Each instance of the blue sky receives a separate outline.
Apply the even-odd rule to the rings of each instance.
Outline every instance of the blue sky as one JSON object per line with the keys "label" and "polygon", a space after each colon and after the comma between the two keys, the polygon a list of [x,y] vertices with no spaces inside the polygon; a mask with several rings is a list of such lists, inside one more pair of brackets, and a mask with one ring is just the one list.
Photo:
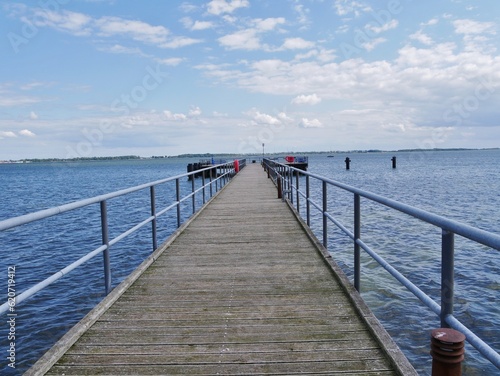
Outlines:
{"label": "blue sky", "polygon": [[357,0],[203,0],[198,1],[70,0],[0,1],[0,160],[51,157],[64,158],[134,154],[144,156],[189,153],[262,153],[262,142],[268,152],[291,151],[468,147],[500,147],[500,37],[500,5],[497,0],[479,1],[457,0],[393,0],[379,1]]}

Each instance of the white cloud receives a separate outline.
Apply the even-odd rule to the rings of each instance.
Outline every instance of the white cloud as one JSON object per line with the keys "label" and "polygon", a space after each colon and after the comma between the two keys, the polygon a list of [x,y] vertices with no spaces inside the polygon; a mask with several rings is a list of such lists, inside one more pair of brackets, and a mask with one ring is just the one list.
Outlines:
{"label": "white cloud", "polygon": [[315,43],[313,42],[307,41],[301,38],[287,38],[284,43],[282,47],[284,49],[305,49],[314,47]]}
{"label": "white cloud", "polygon": [[245,29],[232,34],[229,34],[219,38],[218,40],[221,45],[229,49],[257,50],[261,47],[260,40],[257,36],[257,31],[254,29]]}
{"label": "white cloud", "polygon": [[[91,34],[92,30],[91,26],[92,18],[84,14],[73,12],[66,10],[62,10],[58,12],[47,10],[49,9],[36,8],[31,21],[34,25],[40,27],[50,27],[61,31],[70,33],[79,36],[87,36]],[[26,22],[29,22],[30,20],[24,18]]]}
{"label": "white cloud", "polygon": [[125,35],[130,37],[135,40],[147,43],[156,44],[160,44],[165,43],[169,34],[169,30],[162,26],[153,26],[147,23],[140,21],[128,20],[117,17],[103,17],[95,21],[95,25],[97,26],[99,36],[106,36]]}
{"label": "white cloud", "polygon": [[163,59],[159,58],[154,60],[160,64],[170,66],[176,66],[183,62],[185,60],[182,58],[165,58]]}
{"label": "white cloud", "polygon": [[312,95],[300,95],[294,98],[292,101],[293,104],[305,104],[314,105],[320,103],[322,99],[315,94],[310,94]]}
{"label": "white cloud", "polygon": [[383,43],[387,41],[385,38],[374,38],[376,39],[371,39],[371,40],[367,42],[362,44],[362,46],[365,50],[370,51],[374,50],[376,46]]}
{"label": "white cloud", "polygon": [[[154,25],[138,20],[131,20],[113,16],[106,16],[98,18],[93,18],[82,13],[71,12],[66,10],[52,11],[45,9],[38,8],[31,10],[24,6],[23,11],[25,14],[20,18],[27,23],[33,20],[33,24],[38,27],[48,27],[77,36],[96,36],[110,38],[114,38],[118,37],[129,38],[135,41],[151,45],[155,45],[161,48],[177,48],[186,46],[201,42],[201,40],[180,36],[175,36],[165,27],[161,25]],[[132,48],[128,48],[115,44],[113,47],[101,50],[114,53],[132,53],[141,54],[140,50]],[[208,23],[195,23],[191,26],[201,29],[206,28]]]}
{"label": "white cloud", "polygon": [[359,1],[347,0],[335,0],[334,6],[338,15],[341,16],[346,16],[352,13],[353,15],[358,16],[364,13],[371,11],[373,9],[369,5]]}
{"label": "white cloud", "polygon": [[19,133],[21,136],[30,137],[34,137],[36,136],[35,133],[34,133],[29,130],[26,129],[19,131]]}
{"label": "white cloud", "polygon": [[251,23],[254,27],[243,29],[231,34],[226,35],[218,39],[219,43],[223,46],[230,49],[255,50],[265,48],[261,45],[260,34],[274,30],[278,25],[286,23],[284,18],[268,18],[266,19],[254,19]]}
{"label": "white cloud", "polygon": [[491,22],[480,22],[468,19],[462,19],[452,22],[455,28],[455,32],[459,34],[488,34],[495,35],[496,33],[495,27],[495,23]]}
{"label": "white cloud", "polygon": [[392,20],[388,22],[381,26],[376,25],[378,24],[371,23],[367,24],[364,28],[376,34],[380,34],[380,33],[393,29],[395,29],[399,24],[398,20],[393,19]]}
{"label": "white cloud", "polygon": [[317,119],[312,119],[302,118],[299,124],[300,127],[305,128],[320,128],[324,127],[322,123]]}
{"label": "white cloud", "polygon": [[202,113],[200,107],[194,106],[190,109],[189,113],[189,117],[199,117]]}
{"label": "white cloud", "polygon": [[115,44],[115,45],[104,47],[99,47],[98,50],[104,52],[119,54],[129,54],[141,56],[146,56],[141,50],[141,49],[135,47],[131,48],[132,47],[126,47],[119,44]]}
{"label": "white cloud", "polygon": [[425,45],[431,46],[434,42],[430,36],[426,34],[423,33],[422,30],[420,30],[415,33],[410,35],[410,39],[416,40]]}
{"label": "white cloud", "polygon": [[195,31],[202,30],[210,29],[214,27],[214,23],[209,21],[195,21],[193,25],[191,26],[191,30]]}
{"label": "white cloud", "polygon": [[33,111],[31,111],[30,114],[30,116],[29,116],[31,120],[35,120],[38,119],[38,115]]}
{"label": "white cloud", "polygon": [[253,119],[256,123],[260,124],[273,125],[277,125],[281,124],[281,121],[277,118],[267,114],[259,112],[260,111],[256,111],[253,115]]}
{"label": "white cloud", "polygon": [[185,114],[179,113],[173,113],[170,111],[166,110],[162,112],[164,116],[167,120],[179,121],[183,121],[187,120],[187,116]]}
{"label": "white cloud", "polygon": [[7,138],[14,138],[18,136],[13,132],[11,131],[0,131],[0,139]]}
{"label": "white cloud", "polygon": [[278,117],[282,122],[289,123],[294,121],[294,119],[290,117],[284,112],[280,112],[278,115]]}
{"label": "white cloud", "polygon": [[233,13],[236,9],[241,8],[247,7],[250,5],[248,0],[228,0],[230,1],[222,0],[211,0],[207,5],[208,13],[215,15],[220,15],[226,13]]}

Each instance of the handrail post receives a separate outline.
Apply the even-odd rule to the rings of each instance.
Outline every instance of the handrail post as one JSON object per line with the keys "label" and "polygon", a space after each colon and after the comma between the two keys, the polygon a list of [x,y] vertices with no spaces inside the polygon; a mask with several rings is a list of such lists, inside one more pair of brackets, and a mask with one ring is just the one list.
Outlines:
{"label": "handrail post", "polygon": [[196,211],[195,204],[195,179],[193,179],[191,180],[192,184],[192,212],[194,215]]}
{"label": "handrail post", "polygon": [[300,206],[299,189],[299,174],[297,171],[296,178],[296,203],[297,211],[300,215]]}
{"label": "handrail post", "polygon": [[327,183],[323,179],[322,184],[323,205],[323,210],[322,214],[323,220],[323,245],[326,249],[328,245],[327,223],[327,219],[326,215],[327,209]]}
{"label": "handrail post", "polygon": [[107,246],[103,253],[104,272],[105,288],[105,292],[107,296],[111,290],[111,276],[109,244],[109,236],[107,214],[107,208],[106,201],[100,201],[101,221],[102,244]]}
{"label": "handrail post", "polygon": [[202,191],[203,205],[206,203],[205,185],[205,170],[202,175],[202,187],[203,187]]}
{"label": "handrail post", "polygon": [[360,239],[361,231],[361,219],[360,194],[354,194],[354,286],[357,291],[360,292],[360,276],[361,272],[360,253],[360,245],[356,242]]}
{"label": "handrail post", "polygon": [[440,316],[442,329],[451,327],[446,322],[446,317],[453,314],[454,290],[454,233],[443,229],[442,232],[442,255],[441,288],[441,314]]}
{"label": "handrail post", "polygon": [[210,199],[213,195],[213,181],[212,183],[213,178],[212,177],[212,173],[213,169],[211,168],[209,171],[210,187]]}
{"label": "handrail post", "polygon": [[176,180],[176,192],[177,210],[177,227],[178,229],[181,225],[181,217],[180,198],[180,182],[178,178]]}
{"label": "handrail post", "polygon": [[151,209],[151,216],[154,217],[151,223],[152,223],[152,236],[153,250],[154,252],[157,248],[157,226],[156,209],[155,188],[155,186],[151,186],[150,189]]}
{"label": "handrail post", "polygon": [[278,199],[283,199],[282,192],[283,194],[282,183],[282,179],[280,174],[279,173],[276,175],[276,179],[277,189]]}
{"label": "handrail post", "polygon": [[289,167],[288,170],[288,193],[289,199],[292,205],[294,204],[293,195],[293,171],[291,167]]}
{"label": "handrail post", "polygon": [[309,227],[311,226],[310,219],[310,179],[309,175],[306,175],[306,210],[307,226]]}

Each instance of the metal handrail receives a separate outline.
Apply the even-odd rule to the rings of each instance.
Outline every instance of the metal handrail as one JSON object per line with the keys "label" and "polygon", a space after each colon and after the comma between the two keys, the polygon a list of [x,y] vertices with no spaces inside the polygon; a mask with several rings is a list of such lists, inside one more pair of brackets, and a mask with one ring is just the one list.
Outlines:
{"label": "metal handrail", "polygon": [[[482,230],[418,208],[314,174],[268,159],[264,159],[263,164],[269,175],[278,187],[278,197],[289,201],[294,206],[294,191],[297,211],[300,215],[299,197],[303,197],[306,201],[306,223],[310,227],[310,204],[321,212],[323,223],[322,227],[323,239],[323,247],[328,248],[327,226],[328,220],[332,222],[354,242],[354,287],[360,292],[360,277],[361,273],[360,250],[361,248],[437,315],[440,317],[442,327],[450,327],[463,333],[469,343],[477,349],[481,354],[498,368],[500,368],[500,354],[482,340],[453,315],[454,295],[454,234],[458,235],[494,249],[500,250],[500,235]],[[442,232],[441,251],[442,264],[441,269],[441,306],[429,296],[380,256],[368,245],[361,240],[360,232],[361,222],[360,197],[380,204],[440,228]],[[327,186],[333,186],[352,193],[354,197],[354,232],[350,231],[329,213],[327,206],[328,199]],[[318,204],[311,199],[310,192],[310,178],[319,180],[322,184],[322,203]],[[305,175],[306,185],[306,193],[299,188],[299,174]],[[297,178],[293,185],[294,174]]]}
{"label": "metal handrail", "polygon": [[[180,227],[182,222],[180,204],[192,197],[192,207],[193,215],[196,211],[195,202],[196,194],[203,193],[202,203],[206,204],[206,189],[209,189],[209,198],[214,195],[213,189],[215,185],[215,194],[227,183],[235,173],[234,163],[232,162],[212,166],[202,169],[113,192],[78,201],[20,216],[0,221],[0,232],[33,222],[38,221],[67,212],[83,208],[95,204],[100,203],[101,221],[102,245],[88,253],[84,256],[40,282],[16,296],[14,301],[16,305],[27,299],[94,257],[102,253],[104,257],[105,290],[107,295],[111,290],[110,247],[151,222],[151,230],[153,247],[153,251],[158,248],[157,230],[156,225],[157,218],[172,209],[177,208],[177,227]],[[112,239],[108,236],[107,213],[106,205],[109,200],[143,190],[148,188],[150,191],[151,215],[142,221]],[[157,212],[155,188],[158,186],[175,180],[176,190],[176,200],[166,207]],[[195,189],[195,178],[192,179],[192,192],[181,198],[179,180],[201,172],[203,177],[201,187]],[[0,306],[0,314],[7,312],[13,303],[8,301]],[[240,169],[246,166],[246,159],[239,160]],[[209,172],[209,181],[205,182],[204,171]],[[212,171],[222,171],[218,176],[212,176]]]}

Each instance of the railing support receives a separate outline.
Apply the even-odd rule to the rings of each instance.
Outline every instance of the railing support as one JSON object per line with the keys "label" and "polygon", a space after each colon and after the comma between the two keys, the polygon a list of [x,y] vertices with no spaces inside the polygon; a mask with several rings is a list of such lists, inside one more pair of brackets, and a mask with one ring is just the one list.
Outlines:
{"label": "railing support", "polygon": [[[192,214],[195,214],[196,210],[195,201],[195,179],[192,179],[192,210]],[[204,173],[203,171],[202,174]]]}
{"label": "railing support", "polygon": [[177,227],[178,229],[181,225],[181,217],[180,198],[180,183],[179,179],[176,179],[176,192],[177,210]]}
{"label": "railing support", "polygon": [[322,181],[322,192],[323,208],[322,212],[323,224],[323,245],[326,249],[328,245],[327,222],[328,224],[327,219],[328,219],[326,215],[327,211],[327,185],[326,181]]}
{"label": "railing support", "polygon": [[300,206],[299,189],[299,174],[297,171],[296,178],[296,202],[297,212],[300,213]]}
{"label": "railing support", "polygon": [[152,239],[153,251],[154,251],[158,248],[157,243],[157,228],[156,209],[155,188],[155,186],[151,186],[150,189],[151,209],[151,216],[155,218],[151,221],[152,227]]}
{"label": "railing support", "polygon": [[442,260],[441,283],[441,314],[440,316],[442,328],[449,328],[449,323],[448,325],[445,318],[449,315],[453,315],[454,289],[454,233],[446,230],[442,230]]}
{"label": "railing support", "polygon": [[104,273],[105,285],[105,292],[107,296],[111,290],[111,272],[110,263],[109,240],[109,236],[107,214],[107,208],[106,201],[100,201],[101,221],[102,243],[106,248],[103,252]]}
{"label": "railing support", "polygon": [[307,226],[309,227],[311,226],[310,219],[310,180],[309,175],[306,175],[306,216]]}
{"label": "railing support", "polygon": [[205,186],[205,171],[202,175],[202,187],[203,187],[202,191],[203,205],[206,203],[206,199]]}
{"label": "railing support", "polygon": [[357,291],[360,292],[360,276],[361,272],[360,251],[360,245],[357,243],[360,238],[361,234],[361,216],[360,197],[358,194],[354,194],[354,286]]}
{"label": "railing support", "polygon": [[282,185],[282,181],[280,173],[279,175],[278,173],[276,178],[277,186],[277,195],[278,199],[282,199],[283,198],[282,194],[283,192]]}
{"label": "railing support", "polygon": [[209,170],[210,182],[210,197],[213,197],[213,180],[212,173],[213,169],[211,169]]}

